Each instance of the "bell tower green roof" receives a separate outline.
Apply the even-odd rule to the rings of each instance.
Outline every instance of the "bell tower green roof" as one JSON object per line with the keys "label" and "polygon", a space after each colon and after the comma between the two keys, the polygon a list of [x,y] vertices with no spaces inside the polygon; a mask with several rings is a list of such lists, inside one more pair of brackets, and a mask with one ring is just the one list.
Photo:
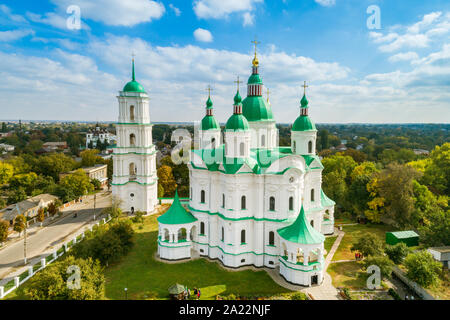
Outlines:
{"label": "bell tower green roof", "polygon": [[133,57],[132,64],[132,81],[129,82],[124,86],[123,91],[126,92],[135,92],[146,93],[146,92],[142,85],[135,80],[135,72],[134,59]]}
{"label": "bell tower green roof", "polygon": [[[306,97],[306,93],[305,92],[300,102],[300,115],[295,121],[292,128],[292,131],[312,131],[316,130],[315,124],[312,122],[308,115],[308,101]],[[303,86],[307,87],[306,84]]]}
{"label": "bell tower green roof", "polygon": [[325,238],[320,232],[314,229],[307,220],[305,212],[303,206],[302,206],[299,214],[297,218],[294,223],[286,227],[278,229],[277,231],[280,237],[288,241],[300,244],[319,244],[324,242]]}
{"label": "bell tower green roof", "polygon": [[226,130],[241,131],[249,130],[249,126],[248,122],[246,118],[242,113],[242,102],[241,104],[242,99],[239,92],[239,88],[234,98],[233,113],[233,114],[228,120],[225,127]]}
{"label": "bell tower green roof", "polygon": [[214,116],[213,115],[213,103],[210,97],[209,95],[206,104],[206,114],[204,118],[202,119],[201,124],[199,129],[202,130],[220,130],[220,126],[218,122]]}
{"label": "bell tower green roof", "polygon": [[197,221],[197,218],[196,218],[182,206],[178,196],[178,193],[176,189],[174,199],[172,204],[167,212],[157,218],[157,222],[164,224],[186,224],[191,223]]}

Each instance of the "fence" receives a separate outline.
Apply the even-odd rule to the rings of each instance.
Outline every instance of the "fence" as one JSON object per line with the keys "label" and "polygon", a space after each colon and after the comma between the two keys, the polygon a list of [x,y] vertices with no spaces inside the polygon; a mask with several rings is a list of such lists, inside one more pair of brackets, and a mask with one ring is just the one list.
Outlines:
{"label": "fence", "polygon": [[[38,262],[33,265],[29,265],[27,270],[12,279],[3,286],[0,286],[0,299],[2,299],[12,292],[27,281],[34,275],[38,272],[43,269],[51,263],[55,261],[60,257],[70,250],[77,242],[82,240],[85,235],[85,230],[82,233],[76,236],[71,240],[63,244],[57,249],[52,253],[43,258]],[[111,216],[109,214],[107,219],[103,218],[102,220],[91,226],[88,228],[91,232],[94,226],[107,223],[111,220]]]}
{"label": "fence", "polygon": [[422,299],[427,300],[434,300],[436,299],[423,288],[418,284],[412,280],[408,279],[402,270],[395,266],[393,269],[393,273],[404,283],[411,289],[419,295]]}

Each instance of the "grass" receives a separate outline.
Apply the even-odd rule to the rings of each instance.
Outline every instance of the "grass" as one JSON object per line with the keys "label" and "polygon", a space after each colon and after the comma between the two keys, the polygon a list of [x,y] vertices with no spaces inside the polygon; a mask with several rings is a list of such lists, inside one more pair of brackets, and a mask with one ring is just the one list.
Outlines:
{"label": "grass", "polygon": [[337,236],[329,236],[331,237],[326,237],[325,239],[324,246],[325,251],[326,249],[326,253],[325,257],[328,254],[337,238]]}
{"label": "grass", "polygon": [[354,241],[358,238],[366,235],[370,233],[377,235],[384,242],[386,232],[393,231],[394,229],[393,227],[381,224],[356,224],[358,225],[343,226],[343,230],[345,233],[338,248],[333,257],[332,261],[345,260],[349,260],[354,259],[354,252],[351,252],[350,248],[351,248]]}
{"label": "grass", "polygon": [[432,294],[436,299],[443,300],[450,300],[450,274],[449,270],[444,270],[442,271],[442,275],[440,278],[440,282],[436,285],[432,286],[428,288],[427,289],[431,295]]}
{"label": "grass", "polygon": [[368,274],[361,270],[362,263],[358,261],[352,261],[350,262],[331,263],[328,268],[327,271],[330,275],[332,279],[332,284],[336,287],[346,287],[353,290],[359,290],[366,289],[366,281]]}
{"label": "grass", "polygon": [[168,287],[175,283],[179,283],[187,286],[191,289],[197,287],[201,289],[201,299],[214,299],[217,294],[224,295],[232,294],[244,296],[267,296],[290,292],[291,291],[276,284],[265,271],[253,271],[249,270],[229,272],[220,267],[217,262],[212,262],[204,258],[186,262],[173,264],[164,263],[153,259],[157,248],[157,225],[156,216],[145,217],[144,224],[133,224],[136,232],[134,248],[121,262],[111,266],[105,271],[106,283],[106,298],[111,299],[124,299],[124,288],[128,288],[128,299],[144,299],[149,298],[168,299]]}

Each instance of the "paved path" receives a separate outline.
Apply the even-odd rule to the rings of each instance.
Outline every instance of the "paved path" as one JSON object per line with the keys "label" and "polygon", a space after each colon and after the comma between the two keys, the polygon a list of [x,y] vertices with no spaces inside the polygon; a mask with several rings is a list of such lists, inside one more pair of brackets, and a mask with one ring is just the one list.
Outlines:
{"label": "paved path", "polygon": [[[101,193],[97,195],[96,210],[93,209],[94,202],[93,195],[89,197],[81,203],[78,203],[63,210],[65,216],[57,220],[52,224],[37,230],[33,233],[29,234],[27,238],[27,255],[29,263],[35,263],[40,260],[41,256],[49,253],[53,251],[55,246],[64,242],[70,236],[81,228],[87,223],[93,220],[94,213],[98,216],[103,208],[110,206],[111,200],[110,193],[105,194]],[[9,244],[0,251],[0,279],[3,279],[0,283],[9,278],[19,270],[24,269],[24,242],[23,237],[19,241]],[[74,218],[72,213],[76,211],[79,217]]]}
{"label": "paved path", "polygon": [[345,234],[346,233],[335,228],[335,232],[339,235],[338,236],[333,245],[326,257],[325,262],[324,270],[328,270],[327,269],[333,257],[339,246],[342,239]]}

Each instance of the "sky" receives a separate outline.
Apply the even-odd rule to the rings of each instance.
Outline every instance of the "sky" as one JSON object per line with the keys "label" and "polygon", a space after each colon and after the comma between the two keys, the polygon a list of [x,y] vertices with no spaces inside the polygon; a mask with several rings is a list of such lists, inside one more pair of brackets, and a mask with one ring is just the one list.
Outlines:
{"label": "sky", "polygon": [[315,123],[448,123],[450,118],[450,0],[440,0],[185,0],[156,1],[148,0],[45,0],[34,1],[9,0],[0,2],[0,119],[98,121],[115,121],[118,117],[117,94],[131,78],[131,58],[135,55],[136,79],[143,85],[150,97],[151,122],[187,122],[199,120],[205,115],[206,89],[209,85],[217,119],[224,123],[231,114],[237,75],[243,82],[240,88],[244,95],[254,52],[253,39],[260,41],[257,48],[261,74],[265,88],[269,88],[269,97],[275,120],[281,123],[292,123],[298,115],[304,80],[308,85],[309,114]]}

